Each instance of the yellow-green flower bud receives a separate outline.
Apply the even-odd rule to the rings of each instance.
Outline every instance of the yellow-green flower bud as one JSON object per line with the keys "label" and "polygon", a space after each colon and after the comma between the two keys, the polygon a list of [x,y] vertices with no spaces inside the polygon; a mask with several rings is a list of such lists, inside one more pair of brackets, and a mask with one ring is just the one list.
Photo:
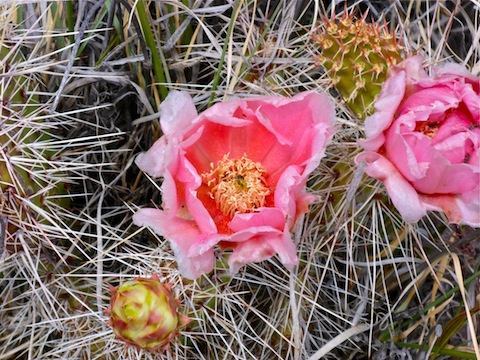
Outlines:
{"label": "yellow-green flower bud", "polygon": [[173,296],[171,290],[171,284],[162,284],[156,275],[149,279],[140,277],[126,282],[116,288],[112,288],[111,307],[108,311],[110,315],[110,324],[113,328],[115,334],[121,339],[133,345],[150,350],[167,349],[171,340],[179,333],[179,329],[190,321],[187,317],[177,312],[178,302]]}

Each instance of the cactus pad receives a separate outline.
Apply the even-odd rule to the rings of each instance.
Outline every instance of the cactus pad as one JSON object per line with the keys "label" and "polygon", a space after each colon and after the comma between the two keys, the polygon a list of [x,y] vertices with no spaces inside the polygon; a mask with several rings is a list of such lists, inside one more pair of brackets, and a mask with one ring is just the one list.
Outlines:
{"label": "cactus pad", "polygon": [[394,34],[390,33],[385,24],[367,23],[364,16],[358,20],[351,14],[345,13],[340,19],[324,19],[314,39],[321,49],[321,53],[318,58],[318,66],[326,67],[331,85],[337,89],[345,102],[358,118],[363,119],[372,111],[374,101],[379,93],[388,73],[388,69],[402,60],[403,48],[398,42]]}

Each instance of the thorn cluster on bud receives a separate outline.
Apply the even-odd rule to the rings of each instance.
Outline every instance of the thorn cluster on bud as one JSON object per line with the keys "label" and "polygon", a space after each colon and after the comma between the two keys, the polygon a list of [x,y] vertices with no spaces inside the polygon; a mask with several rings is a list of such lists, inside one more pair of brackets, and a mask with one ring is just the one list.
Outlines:
{"label": "thorn cluster on bud", "polygon": [[336,87],[346,103],[358,118],[364,119],[372,110],[374,102],[387,75],[388,69],[402,60],[403,48],[397,41],[395,36],[391,34],[385,24],[366,23],[366,13],[361,19],[356,19],[352,13],[344,13],[340,19],[333,19],[324,18],[318,33],[314,36],[314,40],[322,50],[316,65],[325,67],[330,80],[330,84]]}
{"label": "thorn cluster on bud", "polygon": [[179,329],[190,322],[189,318],[177,312],[179,301],[175,299],[171,291],[172,284],[162,284],[156,274],[150,278],[139,277],[125,282],[118,287],[111,289],[111,301],[110,308],[105,311],[110,317],[109,323],[117,337],[128,343],[145,349],[154,351],[168,348],[169,344],[179,333]]}

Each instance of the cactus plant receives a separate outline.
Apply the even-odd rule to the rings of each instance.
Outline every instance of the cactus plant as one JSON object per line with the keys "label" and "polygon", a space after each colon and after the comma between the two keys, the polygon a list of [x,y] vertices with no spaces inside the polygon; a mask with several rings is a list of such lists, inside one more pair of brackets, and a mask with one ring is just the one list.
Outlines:
{"label": "cactus plant", "polygon": [[385,24],[366,23],[366,14],[357,20],[352,13],[344,13],[342,17],[329,19],[325,17],[314,39],[321,49],[321,53],[318,58],[318,65],[326,68],[331,85],[337,89],[345,102],[358,118],[363,119],[370,113],[373,107],[373,103],[380,91],[382,85],[386,78],[389,68],[402,60],[403,48],[398,42],[394,34],[390,32]]}
{"label": "cactus plant", "polygon": [[[36,227],[37,223],[41,223],[45,220],[38,215],[45,206],[46,199],[60,206],[67,207],[69,203],[68,198],[60,196],[66,193],[67,184],[61,181],[52,161],[56,154],[46,145],[52,138],[49,132],[52,126],[43,122],[40,117],[44,112],[39,100],[38,89],[41,82],[32,75],[20,70],[25,64],[22,54],[12,41],[3,38],[0,42],[0,98],[2,106],[0,113],[0,144],[1,148],[0,159],[0,214],[9,219],[8,233],[12,233],[24,225]],[[54,177],[51,173],[57,173]]]}

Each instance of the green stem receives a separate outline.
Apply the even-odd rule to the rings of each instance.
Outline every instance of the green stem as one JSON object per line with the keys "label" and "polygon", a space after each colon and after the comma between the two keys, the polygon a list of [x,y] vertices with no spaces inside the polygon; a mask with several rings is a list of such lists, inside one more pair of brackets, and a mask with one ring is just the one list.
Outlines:
{"label": "green stem", "polygon": [[66,10],[67,22],[68,30],[71,35],[69,36],[70,42],[71,44],[75,43],[75,39],[74,35],[75,25],[74,8],[71,0],[70,0],[66,2]]}
{"label": "green stem", "polygon": [[[439,297],[431,303],[423,308],[422,314],[426,314],[432,308],[436,306],[446,300],[450,297],[456,292],[460,290],[460,286],[456,286],[443,294],[443,295]],[[465,287],[475,280],[480,276],[480,271],[477,271],[469,277],[463,282]],[[421,313],[417,313],[410,319],[405,322],[404,325],[407,325],[417,320],[421,317]],[[381,341],[390,341],[390,333],[386,333],[385,335],[381,336]]]}
{"label": "green stem", "polygon": [[[432,349],[432,351],[438,352],[439,355],[447,355],[453,357],[451,358],[468,359],[473,359],[473,360],[477,359],[475,353],[473,353],[452,349],[439,349],[438,347],[434,346]],[[426,346],[424,345],[408,343],[398,342],[395,344],[398,346],[410,348],[423,350],[425,351]]]}
{"label": "green stem", "polygon": [[165,99],[168,94],[168,90],[164,84],[166,84],[166,80],[160,56],[161,49],[156,47],[155,39],[152,31],[150,25],[149,19],[146,12],[143,1],[139,1],[135,3],[138,16],[142,29],[145,41],[150,50],[151,59],[154,72],[158,84],[160,95],[162,100]]}
{"label": "green stem", "polygon": [[215,73],[212,85],[212,89],[208,104],[209,108],[212,105],[218,85],[219,85],[220,78],[222,71],[223,65],[225,60],[225,56],[227,51],[229,40],[232,34],[233,28],[237,15],[240,5],[244,0],[236,0],[233,8],[232,13],[231,19],[226,34],[218,67]]}
{"label": "green stem", "polygon": [[[191,22],[190,22],[183,33],[181,42],[183,45],[187,45],[189,44],[193,34],[192,28],[191,26]],[[187,0],[183,0],[182,2],[185,7],[189,8],[189,1]],[[183,15],[181,18],[181,22],[185,21],[188,17],[188,15]]]}

